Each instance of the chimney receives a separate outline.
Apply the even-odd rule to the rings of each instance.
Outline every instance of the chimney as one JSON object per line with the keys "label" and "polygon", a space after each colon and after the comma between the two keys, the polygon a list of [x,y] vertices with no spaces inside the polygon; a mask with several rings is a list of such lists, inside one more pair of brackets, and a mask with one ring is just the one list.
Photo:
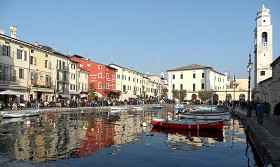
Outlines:
{"label": "chimney", "polygon": [[17,27],[16,27],[12,25],[10,27],[11,37],[16,39],[18,37],[16,35]]}

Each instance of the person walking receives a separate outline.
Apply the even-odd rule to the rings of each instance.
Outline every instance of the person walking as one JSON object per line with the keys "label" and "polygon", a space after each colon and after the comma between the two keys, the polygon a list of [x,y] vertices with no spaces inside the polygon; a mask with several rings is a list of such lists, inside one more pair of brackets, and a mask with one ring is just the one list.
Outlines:
{"label": "person walking", "polygon": [[258,120],[258,124],[262,125],[263,123],[263,117],[266,110],[266,107],[264,103],[262,102],[258,104],[256,108],[257,112]]}
{"label": "person walking", "polygon": [[274,113],[272,114],[277,116],[277,122],[279,123],[280,107],[280,102],[276,104],[274,108]]}

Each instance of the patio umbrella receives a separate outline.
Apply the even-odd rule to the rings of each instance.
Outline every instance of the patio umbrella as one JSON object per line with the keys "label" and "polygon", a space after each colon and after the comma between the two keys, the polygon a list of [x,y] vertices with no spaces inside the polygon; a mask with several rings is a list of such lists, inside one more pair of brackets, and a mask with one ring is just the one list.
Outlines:
{"label": "patio umbrella", "polygon": [[25,95],[25,93],[18,92],[10,90],[8,90],[0,92],[0,95]]}

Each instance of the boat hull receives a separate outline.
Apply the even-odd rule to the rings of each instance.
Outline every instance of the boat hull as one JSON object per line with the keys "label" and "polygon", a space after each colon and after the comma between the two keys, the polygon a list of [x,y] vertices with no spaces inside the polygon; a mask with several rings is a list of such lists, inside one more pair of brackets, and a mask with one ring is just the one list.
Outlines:
{"label": "boat hull", "polygon": [[182,120],[178,121],[161,119],[153,119],[151,122],[152,125],[156,127],[167,128],[173,129],[177,129],[196,130],[222,130],[224,125],[224,121],[223,120],[215,121],[201,121],[185,120],[187,121]]}

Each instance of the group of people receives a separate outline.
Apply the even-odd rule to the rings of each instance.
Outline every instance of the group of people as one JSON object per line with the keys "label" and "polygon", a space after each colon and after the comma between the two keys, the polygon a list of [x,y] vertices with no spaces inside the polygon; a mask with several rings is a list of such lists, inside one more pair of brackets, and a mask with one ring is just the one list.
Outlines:
{"label": "group of people", "polygon": [[[270,112],[270,107],[267,102],[262,102],[261,100],[261,102],[256,104],[256,109],[255,107],[257,118],[258,116],[258,124],[262,125],[263,123],[263,118],[266,113],[266,116],[268,116]],[[273,115],[275,115],[279,116],[280,114],[280,101],[279,103],[275,105]],[[279,120],[279,117],[278,118]]]}

